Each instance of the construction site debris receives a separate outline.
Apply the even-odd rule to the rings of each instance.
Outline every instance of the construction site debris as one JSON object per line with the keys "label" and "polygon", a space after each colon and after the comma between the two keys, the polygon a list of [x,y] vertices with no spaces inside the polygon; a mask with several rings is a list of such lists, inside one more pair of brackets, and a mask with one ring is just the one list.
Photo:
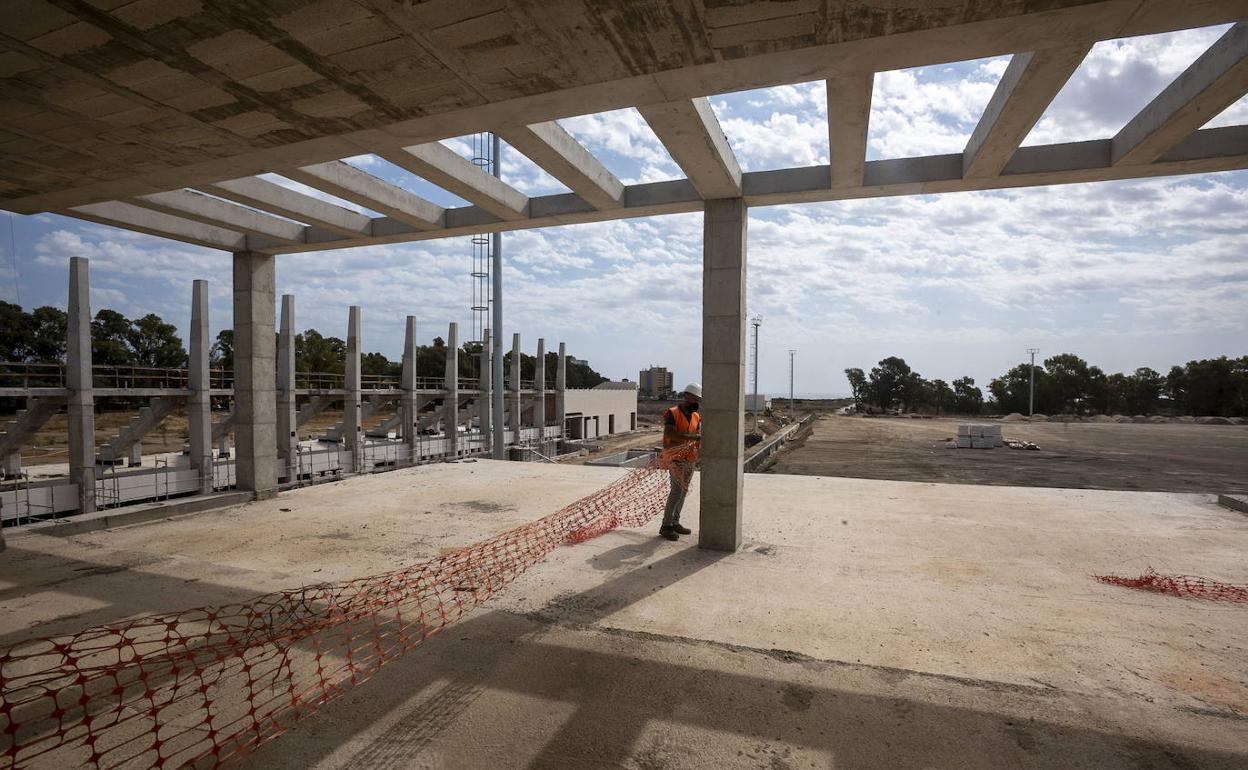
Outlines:
{"label": "construction site debris", "polygon": [[1004,439],[1005,446],[1012,449],[1033,450],[1038,450],[1041,448],[1035,443],[1023,440],[1006,438],[1008,439]]}

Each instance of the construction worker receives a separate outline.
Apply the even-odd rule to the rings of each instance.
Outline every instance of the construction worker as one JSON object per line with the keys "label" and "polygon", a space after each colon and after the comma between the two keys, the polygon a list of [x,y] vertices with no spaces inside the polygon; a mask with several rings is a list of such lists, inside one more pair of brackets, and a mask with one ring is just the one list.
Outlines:
{"label": "construction worker", "polygon": [[[700,446],[701,435],[699,407],[702,395],[701,386],[691,382],[681,393],[681,402],[667,410],[664,417],[663,447],[669,455],[675,454],[669,451],[689,445]],[[691,530],[681,525],[679,520],[685,497],[697,461],[695,451],[692,457],[686,457],[682,454],[680,458],[670,470],[671,487],[666,503],[664,516],[660,529],[660,535],[668,540],[677,541],[679,536],[691,534]]]}

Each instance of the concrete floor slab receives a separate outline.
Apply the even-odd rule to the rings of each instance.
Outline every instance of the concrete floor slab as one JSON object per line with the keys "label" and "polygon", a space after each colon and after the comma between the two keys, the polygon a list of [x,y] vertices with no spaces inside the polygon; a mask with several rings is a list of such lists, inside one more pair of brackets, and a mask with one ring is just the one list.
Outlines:
{"label": "concrete floor slab", "polygon": [[[561,548],[473,616],[401,659],[242,763],[252,768],[587,767],[1243,767],[1248,751],[1248,609],[1138,592],[1095,583],[1090,574],[1157,569],[1243,583],[1248,520],[1203,495],[971,486],[750,474],[746,484],[745,549],[729,556],[659,539],[649,529],[616,531],[582,545]],[[0,643],[68,631],[134,614],[236,600],[267,590],[376,572],[414,562],[538,517],[619,477],[620,470],[482,461],[421,467],[285,493],[275,499],[177,519],[65,538],[18,533],[0,565]],[[691,494],[684,519],[695,527],[697,494]]]}

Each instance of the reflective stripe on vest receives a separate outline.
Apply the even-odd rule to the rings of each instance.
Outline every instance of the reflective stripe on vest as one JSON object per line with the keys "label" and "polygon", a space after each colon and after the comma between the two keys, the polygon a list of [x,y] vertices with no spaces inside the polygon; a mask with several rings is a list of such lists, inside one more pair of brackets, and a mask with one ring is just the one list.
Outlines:
{"label": "reflective stripe on vest", "polygon": [[[679,406],[673,406],[667,411],[673,415],[675,431],[679,433],[698,433],[700,426],[700,413],[694,412],[687,418]],[[664,448],[688,444],[690,440],[678,437],[664,436]]]}

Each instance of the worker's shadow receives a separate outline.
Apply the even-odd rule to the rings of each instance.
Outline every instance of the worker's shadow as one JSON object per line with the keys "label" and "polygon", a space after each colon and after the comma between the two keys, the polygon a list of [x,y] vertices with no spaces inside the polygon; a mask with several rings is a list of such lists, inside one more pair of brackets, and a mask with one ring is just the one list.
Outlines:
{"label": "worker's shadow", "polygon": [[662,546],[670,544],[661,537],[639,533],[629,532],[623,534],[635,540],[591,557],[586,562],[595,569],[601,571],[612,571],[628,567],[636,567],[645,564]]}

